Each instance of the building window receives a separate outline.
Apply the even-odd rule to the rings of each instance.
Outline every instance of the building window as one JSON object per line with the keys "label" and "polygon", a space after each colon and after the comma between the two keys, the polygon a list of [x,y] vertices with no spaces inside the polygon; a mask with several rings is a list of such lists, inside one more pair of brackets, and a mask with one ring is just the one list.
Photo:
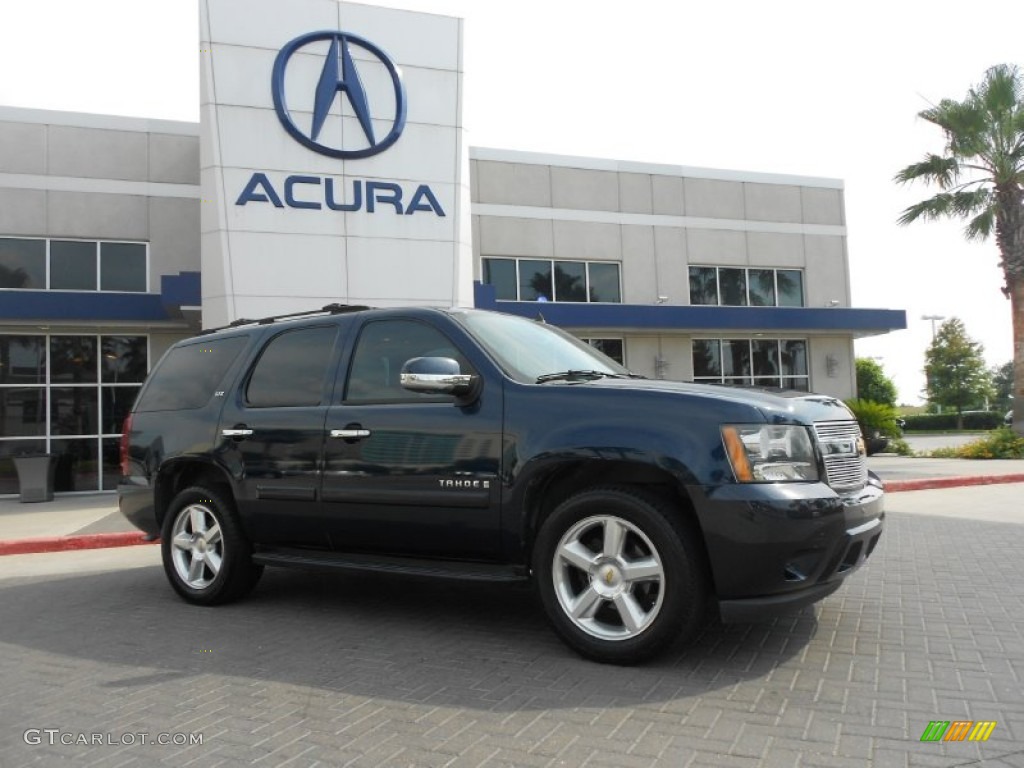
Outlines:
{"label": "building window", "polygon": [[690,304],[695,305],[745,306],[775,306],[804,307],[803,275],[802,270],[755,268],[689,266]]}
{"label": "building window", "polygon": [[621,303],[620,265],[616,263],[554,260],[494,258],[484,258],[483,263],[483,282],[495,286],[497,300],[512,301],[536,301]]}
{"label": "building window", "polygon": [[619,364],[625,366],[624,353],[624,341],[620,338],[583,338],[582,340]]}
{"label": "building window", "polygon": [[692,344],[692,353],[694,380],[698,382],[773,387],[809,391],[809,373],[807,353],[807,341],[802,339],[695,339]]}
{"label": "building window", "polygon": [[146,292],[148,288],[148,246],[144,243],[127,242],[18,238],[0,237],[0,288],[15,289],[127,292]]}
{"label": "building window", "polygon": [[55,480],[56,491],[83,491],[114,490],[119,476],[118,445],[122,424],[148,372],[148,337],[142,336],[98,335],[0,335],[0,495],[19,492],[12,457],[29,453],[54,453],[58,456]]}
{"label": "building window", "polygon": [[50,244],[50,288],[61,290],[95,291],[97,287],[97,252],[96,243],[81,241],[66,241],[52,240]]}
{"label": "building window", "polygon": [[34,240],[14,238],[1,238],[0,243],[0,288],[29,289],[44,289],[46,285],[46,242],[42,240]]}

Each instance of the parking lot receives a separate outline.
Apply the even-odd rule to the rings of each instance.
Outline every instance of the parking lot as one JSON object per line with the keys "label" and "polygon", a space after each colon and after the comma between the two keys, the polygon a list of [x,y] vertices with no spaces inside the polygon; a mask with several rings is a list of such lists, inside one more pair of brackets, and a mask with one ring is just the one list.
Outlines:
{"label": "parking lot", "polygon": [[[97,765],[614,766],[1024,766],[1024,578],[1020,566],[1024,526],[1020,484],[891,495],[886,533],[869,566],[818,607],[764,624],[711,626],[694,643],[642,668],[616,668],[583,661],[555,639],[526,589],[269,570],[250,600],[217,610],[189,607],[173,595],[158,564],[157,547],[0,558],[0,766],[75,764]],[[921,743],[921,734],[931,720],[997,721],[988,743]],[[202,745],[60,744],[60,735],[98,734],[117,742],[125,734],[202,734]],[[27,729],[59,729],[55,744],[26,744]]]}

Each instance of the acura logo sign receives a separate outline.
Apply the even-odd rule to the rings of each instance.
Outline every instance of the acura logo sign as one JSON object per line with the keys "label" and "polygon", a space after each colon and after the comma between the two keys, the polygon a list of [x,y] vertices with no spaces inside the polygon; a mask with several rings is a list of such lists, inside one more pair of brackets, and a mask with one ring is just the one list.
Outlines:
{"label": "acura logo sign", "polygon": [[[291,136],[313,151],[336,158],[347,159],[365,158],[382,152],[396,142],[404,129],[406,117],[406,96],[400,70],[385,52],[371,42],[350,33],[334,31],[320,31],[306,34],[292,40],[280,50],[275,60],[272,77],[272,96],[278,118]],[[292,115],[286,93],[286,74],[296,52],[320,54],[323,42],[330,43],[318,80],[309,84],[303,103],[307,104],[312,93],[312,117],[307,114]],[[394,112],[380,115],[374,110],[383,108],[369,96],[352,53],[353,48],[360,49],[381,63],[390,77],[394,98]],[[359,125],[358,129],[331,132],[325,130],[329,117],[352,114]],[[341,99],[347,101],[348,111],[344,104],[334,109]],[[371,65],[363,59],[359,63],[368,69]],[[289,79],[288,84],[294,86],[294,80]]]}

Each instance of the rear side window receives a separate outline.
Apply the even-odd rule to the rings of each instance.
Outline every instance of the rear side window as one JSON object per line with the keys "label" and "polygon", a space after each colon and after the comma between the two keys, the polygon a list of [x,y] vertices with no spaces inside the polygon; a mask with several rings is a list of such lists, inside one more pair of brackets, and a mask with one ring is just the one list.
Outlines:
{"label": "rear side window", "polygon": [[331,361],[336,331],[335,325],[302,329],[283,333],[273,338],[264,349],[250,378],[246,393],[246,404],[251,407],[281,407],[314,406],[320,404],[328,365]]}
{"label": "rear side window", "polygon": [[184,410],[201,408],[207,403],[217,390],[227,371],[247,342],[247,336],[233,337],[199,342],[173,348],[155,371],[135,410],[139,412],[171,410]]}

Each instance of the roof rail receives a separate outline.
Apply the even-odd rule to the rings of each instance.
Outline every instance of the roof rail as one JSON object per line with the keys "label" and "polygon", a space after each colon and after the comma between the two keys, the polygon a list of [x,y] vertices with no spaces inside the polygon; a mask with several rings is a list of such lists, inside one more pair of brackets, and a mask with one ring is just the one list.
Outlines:
{"label": "roof rail", "polygon": [[270,316],[258,319],[240,318],[233,321],[225,326],[202,330],[196,335],[205,335],[246,325],[267,325],[282,320],[328,314],[332,315],[350,313],[368,310],[374,308],[366,305],[349,305],[337,303],[332,303],[318,309],[287,314]]}

